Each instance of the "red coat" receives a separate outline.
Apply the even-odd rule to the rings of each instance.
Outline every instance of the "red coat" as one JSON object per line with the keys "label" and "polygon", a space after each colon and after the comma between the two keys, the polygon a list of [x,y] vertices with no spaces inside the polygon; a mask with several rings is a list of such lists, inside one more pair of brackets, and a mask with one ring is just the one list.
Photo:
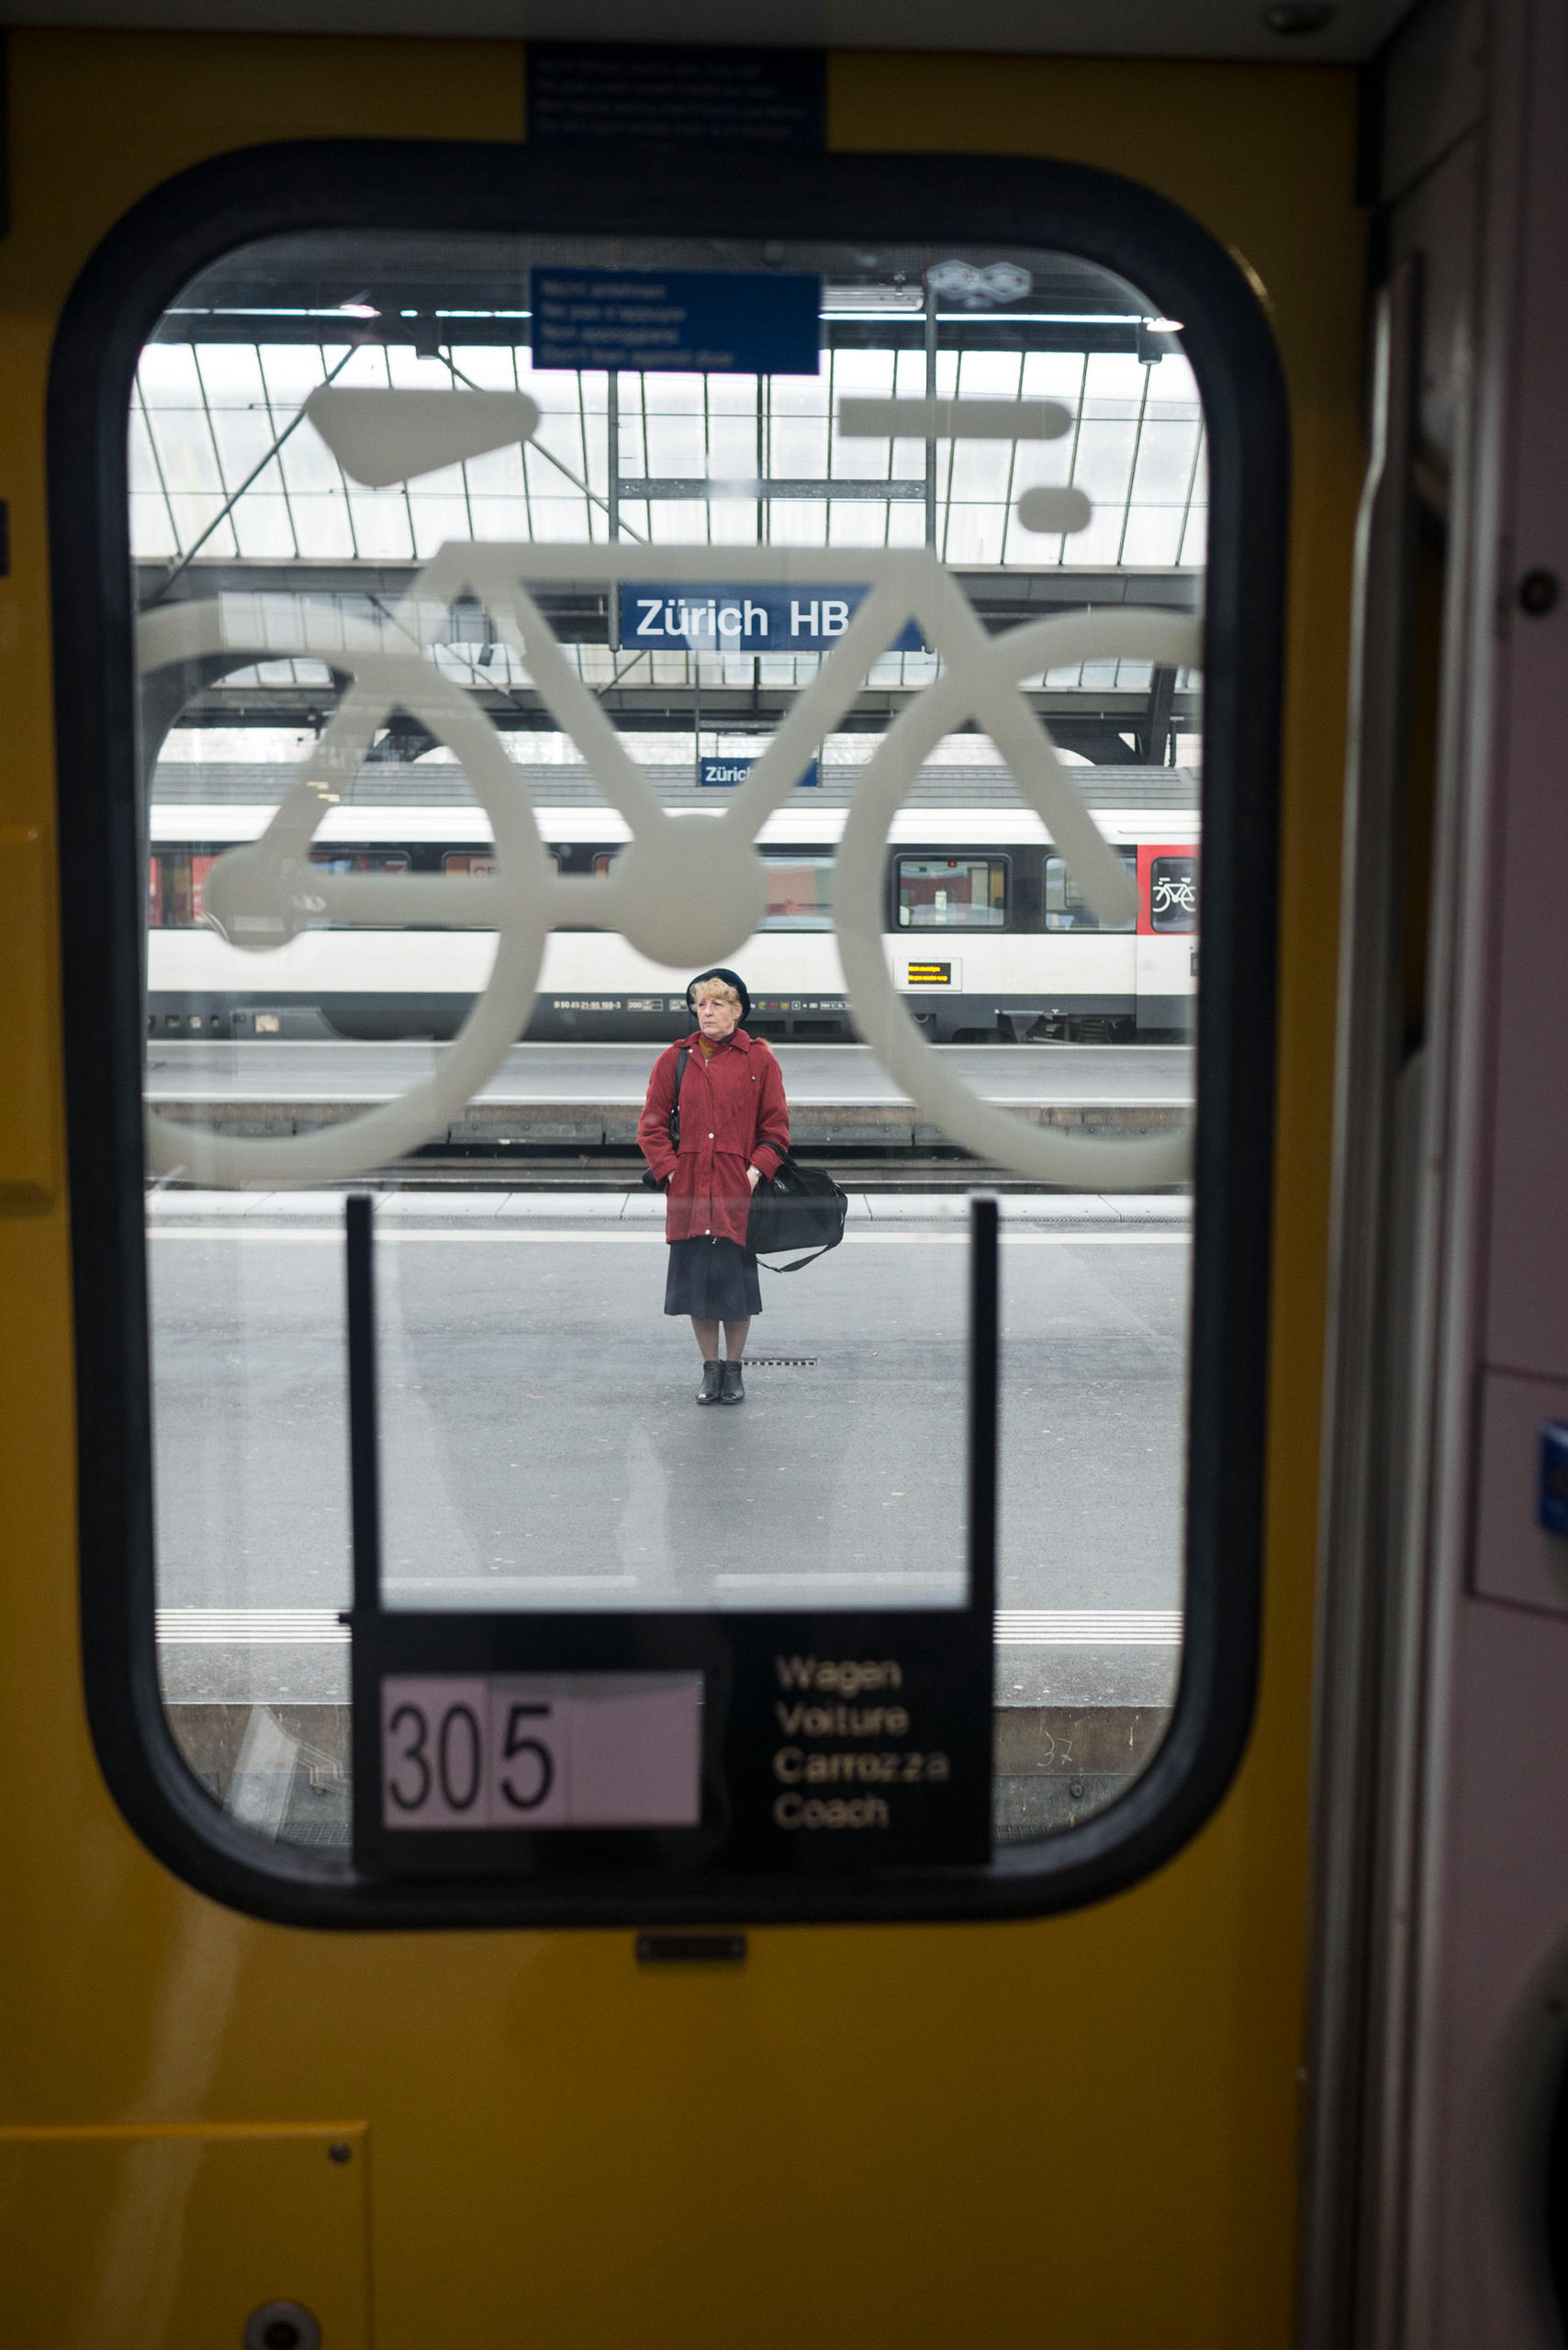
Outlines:
{"label": "red coat", "polygon": [[[713,1235],[745,1245],[749,1210],[748,1165],[770,1178],[789,1147],[789,1119],[781,1071],[770,1048],[737,1026],[705,1062],[700,1033],[669,1046],[655,1063],[638,1131],[638,1143],[653,1174],[667,1187],[666,1241]],[[689,1049],[679,1107],[680,1144],[678,1158],[669,1145],[668,1131],[678,1056]]]}

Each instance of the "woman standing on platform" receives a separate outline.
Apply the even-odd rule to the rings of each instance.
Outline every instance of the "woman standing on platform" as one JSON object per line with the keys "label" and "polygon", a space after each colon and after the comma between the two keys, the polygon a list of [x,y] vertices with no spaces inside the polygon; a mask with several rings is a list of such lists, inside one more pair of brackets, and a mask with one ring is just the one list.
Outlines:
{"label": "woman standing on platform", "polygon": [[[750,997],[735,971],[716,968],[695,978],[686,993],[697,1021],[697,1033],[666,1049],[655,1066],[637,1136],[652,1173],[667,1194],[666,1239],[670,1248],[664,1313],[689,1316],[705,1366],[697,1403],[735,1404],[745,1400],[741,1367],[750,1318],[762,1308],[756,1259],[745,1247],[750,1198],[758,1181],[772,1177],[789,1147],[789,1118],[781,1072],[770,1047],[744,1032]],[[679,1088],[677,1144],[669,1131]],[[718,1359],[722,1323],[727,1360]]]}

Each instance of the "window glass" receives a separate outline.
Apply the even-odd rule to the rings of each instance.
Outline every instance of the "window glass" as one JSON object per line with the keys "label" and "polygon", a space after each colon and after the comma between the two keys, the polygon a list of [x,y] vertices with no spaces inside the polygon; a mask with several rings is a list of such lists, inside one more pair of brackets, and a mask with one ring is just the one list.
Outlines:
{"label": "window glass", "polygon": [[150,857],[148,920],[151,927],[193,927],[202,920],[205,880],[216,860],[214,855],[180,851]]}
{"label": "window glass", "polygon": [[766,859],[767,904],[762,928],[774,931],[831,931],[833,924],[833,858],[825,856],[807,856],[785,859],[772,855]]}
{"label": "window glass", "polygon": [[1007,865],[1001,859],[900,857],[897,862],[897,904],[899,927],[921,929],[1000,929],[1007,919]]}
{"label": "window glass", "polygon": [[1162,855],[1150,860],[1150,922],[1156,932],[1190,932],[1196,929],[1198,918],[1198,860],[1193,856]]}
{"label": "window glass", "polygon": [[337,874],[404,872],[409,869],[410,860],[406,852],[384,852],[333,849],[311,852],[310,863],[322,870]]}
{"label": "window glass", "polygon": [[[774,1805],[885,1802],[788,1673],[876,1667],[880,1625],[971,1619],[968,1192],[1006,1185],[997,1591],[984,1628],[988,1833],[1017,1844],[1056,1834],[1115,1801],[1155,1759],[1176,1701],[1183,1617],[1194,974],[1103,951],[1071,934],[1136,928],[1137,830],[1164,808],[1197,822],[1206,474],[1197,382],[1157,304],[1092,262],[1039,250],[638,237],[320,229],[241,248],[185,289],[147,341],[134,384],[129,529],[140,599],[147,833],[129,891],[145,891],[150,1270],[159,1651],[165,1705],[192,1772],[258,1842],[349,1849],[353,1796],[343,1215],[350,1192],[375,1199],[382,1594],[389,1617],[527,1621],[552,1673],[597,1668],[614,1624],[658,1625],[682,1671],[692,1622],[809,1621],[782,1656]],[[783,1281],[750,1250],[754,1205],[787,1132],[745,1125],[776,1084],[795,1159],[849,1195],[842,1243]],[[573,341],[601,281],[678,271],[716,305],[689,367]],[[666,1098],[694,973],[738,971],[752,1012],[681,1070],[677,1132]],[[1159,855],[1150,867],[1153,928],[1195,926],[1196,856]],[[500,1697],[482,1675],[442,1714],[481,1742]],[[767,333],[725,361],[741,274]],[[1088,1133],[1084,1099],[1137,1103],[1138,1132]],[[998,660],[962,694],[977,614]],[[738,1347],[745,1408],[720,1400]],[[1086,657],[1083,613],[1103,620],[1106,649]],[[992,1049],[1025,1038],[1099,1057]]]}
{"label": "window glass", "polygon": [[[1051,854],[1045,861],[1045,928],[1049,932],[1085,930],[1133,931],[1136,927],[1136,917],[1114,923],[1102,923],[1083,897],[1064,857]],[[1136,876],[1136,856],[1123,855],[1125,869]]]}

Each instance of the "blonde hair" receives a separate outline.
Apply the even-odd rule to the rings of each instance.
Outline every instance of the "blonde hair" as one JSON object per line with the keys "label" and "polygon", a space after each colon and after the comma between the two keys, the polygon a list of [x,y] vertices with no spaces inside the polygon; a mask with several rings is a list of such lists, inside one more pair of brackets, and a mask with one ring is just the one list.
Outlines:
{"label": "blonde hair", "polygon": [[741,1000],[736,989],[729,983],[716,979],[706,979],[694,983],[691,991],[693,1003],[705,1000],[720,1000],[728,1002],[739,1006]]}

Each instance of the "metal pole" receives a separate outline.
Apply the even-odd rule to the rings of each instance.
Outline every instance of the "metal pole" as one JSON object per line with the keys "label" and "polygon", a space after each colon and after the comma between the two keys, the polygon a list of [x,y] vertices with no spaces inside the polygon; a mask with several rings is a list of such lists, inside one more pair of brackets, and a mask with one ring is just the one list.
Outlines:
{"label": "metal pole", "polygon": [[[924,292],[925,390],[928,400],[935,400],[937,391],[936,296],[927,278]],[[924,497],[925,508],[925,544],[934,551],[937,543],[936,521],[936,440],[934,432],[926,441]]]}
{"label": "metal pole", "polygon": [[969,1610],[995,1615],[996,1571],[999,1389],[999,1205],[994,1198],[976,1197],[971,1200],[970,1326],[969,1501]]}
{"label": "metal pole", "polygon": [[[757,520],[758,544],[767,544],[770,539],[770,508],[763,494],[768,478],[767,422],[767,402],[770,379],[759,374],[756,379],[756,472],[758,489]],[[752,661],[753,719],[760,708],[760,656],[754,655]]]}
{"label": "metal pole", "polygon": [[[611,367],[607,375],[608,498],[607,501],[608,536],[611,544],[619,543],[621,532],[620,512],[619,372]],[[612,579],[609,584],[607,620],[608,643],[612,654],[618,654],[621,648],[619,583]]]}
{"label": "metal pole", "polygon": [[345,1209],[349,1429],[353,1612],[358,1620],[375,1616],[380,1608],[380,1509],[376,1357],[377,1347],[374,1279],[374,1202],[368,1194],[350,1195]]}

